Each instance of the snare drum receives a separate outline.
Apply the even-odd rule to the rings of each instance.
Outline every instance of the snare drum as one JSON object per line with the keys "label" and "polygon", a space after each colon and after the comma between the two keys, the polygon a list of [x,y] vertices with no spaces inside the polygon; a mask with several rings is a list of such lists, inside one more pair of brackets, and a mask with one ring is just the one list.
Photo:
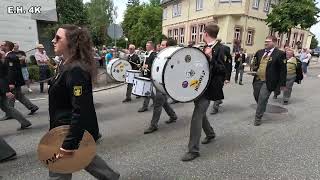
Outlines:
{"label": "snare drum", "polygon": [[204,53],[200,50],[196,48],[169,47],[159,52],[153,63],[151,71],[154,86],[160,91],[169,95],[173,99],[180,102],[188,102],[193,100],[199,97],[206,90],[209,80],[210,74],[209,67],[209,63]]}
{"label": "snare drum", "polygon": [[116,59],[112,59],[107,66],[107,73],[115,80],[120,82],[124,82],[126,78],[126,72],[127,70],[131,70],[132,68],[129,62],[125,60],[118,58],[114,58]]}
{"label": "snare drum", "polygon": [[152,84],[151,79],[144,77],[135,77],[133,81],[133,85],[132,94],[138,96],[142,96],[146,97],[147,96],[151,96],[152,90]]}
{"label": "snare drum", "polygon": [[126,75],[126,83],[133,84],[133,82],[135,77],[139,77],[143,75],[142,74],[140,70],[127,70]]}

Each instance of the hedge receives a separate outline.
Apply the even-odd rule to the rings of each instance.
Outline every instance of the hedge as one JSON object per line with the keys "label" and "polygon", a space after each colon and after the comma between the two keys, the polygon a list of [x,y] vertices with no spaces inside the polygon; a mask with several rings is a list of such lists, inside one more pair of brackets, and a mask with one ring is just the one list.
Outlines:
{"label": "hedge", "polygon": [[[30,65],[28,66],[29,74],[29,78],[30,80],[39,81],[39,66],[37,65]],[[53,68],[49,66],[50,74],[50,76],[51,78],[54,74],[54,70]]]}

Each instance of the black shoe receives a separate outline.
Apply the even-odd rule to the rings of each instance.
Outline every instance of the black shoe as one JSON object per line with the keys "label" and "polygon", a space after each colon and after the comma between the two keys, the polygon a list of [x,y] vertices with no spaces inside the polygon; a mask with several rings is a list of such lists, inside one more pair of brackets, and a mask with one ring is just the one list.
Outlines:
{"label": "black shoe", "polygon": [[212,114],[213,115],[218,113],[219,111],[219,110],[214,108],[210,114]]}
{"label": "black shoe", "polygon": [[235,81],[235,84],[239,83],[237,82],[239,81]]}
{"label": "black shoe", "polygon": [[126,99],[122,101],[123,103],[130,102],[132,100],[130,99]]}
{"label": "black shoe", "polygon": [[144,112],[149,110],[146,108],[141,108],[137,111],[140,112]]}
{"label": "black shoe", "polygon": [[26,125],[22,125],[19,129],[18,127],[17,131],[28,129],[32,124],[30,123]]}
{"label": "black shoe", "polygon": [[154,132],[158,130],[158,128],[156,127],[151,126],[143,132],[145,133],[143,134],[149,134]]}
{"label": "black shoe", "polygon": [[254,126],[259,126],[263,123],[262,122],[260,118],[256,118],[254,122]]}
{"label": "black shoe", "polygon": [[200,156],[200,153],[196,152],[188,152],[186,153],[185,153],[181,159],[183,161],[191,161],[195,159]]}
{"label": "black shoe", "polygon": [[99,132],[97,139],[97,141],[101,139],[102,138],[102,134]]}
{"label": "black shoe", "polygon": [[177,117],[173,118],[168,119],[170,120],[165,121],[166,124],[170,124],[176,122],[177,118]]}
{"label": "black shoe", "polygon": [[200,143],[204,144],[208,144],[214,139],[215,139],[216,136],[214,135],[215,136],[207,137],[209,136],[205,137],[205,139]]}
{"label": "black shoe", "polygon": [[0,119],[0,121],[3,121],[13,119],[13,118],[8,116],[4,116],[4,117]]}
{"label": "black shoe", "polygon": [[[10,156],[4,159],[0,160],[1,163],[4,162],[10,161],[16,159],[17,157],[16,153],[15,153]],[[1,179],[1,175],[0,177]]]}
{"label": "black shoe", "polygon": [[241,82],[239,82],[239,85],[243,85],[243,83]]}
{"label": "black shoe", "polygon": [[137,99],[141,98],[141,96],[136,96],[136,100]]}
{"label": "black shoe", "polygon": [[39,107],[34,108],[33,111],[32,109],[28,115],[32,115],[37,111],[39,110]]}
{"label": "black shoe", "polygon": [[288,101],[284,101],[283,104],[284,105],[288,105]]}

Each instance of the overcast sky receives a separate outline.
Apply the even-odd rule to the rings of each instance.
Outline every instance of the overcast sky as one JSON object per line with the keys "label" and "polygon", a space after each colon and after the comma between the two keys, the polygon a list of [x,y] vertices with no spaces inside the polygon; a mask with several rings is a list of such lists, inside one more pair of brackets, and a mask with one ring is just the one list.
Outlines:
{"label": "overcast sky", "polygon": [[[114,5],[118,7],[118,18],[116,19],[116,23],[119,23],[123,21],[123,15],[126,8],[126,3],[129,1],[127,0],[114,0]],[[315,25],[311,28],[311,32],[315,34],[318,40],[320,41],[320,23],[319,23]],[[147,2],[150,0],[140,0],[140,2]],[[318,3],[318,7],[320,7],[320,0],[316,0],[319,4]],[[87,2],[91,1],[89,0],[83,0],[84,3]]]}

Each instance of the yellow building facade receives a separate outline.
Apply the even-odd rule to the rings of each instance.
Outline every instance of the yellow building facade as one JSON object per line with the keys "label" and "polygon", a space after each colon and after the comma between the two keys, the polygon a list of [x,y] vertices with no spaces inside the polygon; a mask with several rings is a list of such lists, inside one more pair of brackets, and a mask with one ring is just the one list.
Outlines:
{"label": "yellow building facade", "polygon": [[[271,32],[265,21],[267,15],[271,10],[271,4],[277,3],[277,0],[162,0],[163,14],[162,30],[164,35],[174,38],[180,44],[186,45],[192,41],[198,44],[203,43],[203,31],[206,24],[213,22],[218,23],[220,30],[218,37],[225,44],[233,48],[235,39],[239,40],[241,47],[251,54],[264,47],[264,41],[266,36],[270,35]],[[309,48],[313,34],[310,31],[297,28],[293,28],[289,45],[293,48],[297,48],[297,42],[300,41],[303,48]],[[277,33],[273,34],[278,38],[278,46],[282,49],[288,40],[287,35],[281,35]]]}

